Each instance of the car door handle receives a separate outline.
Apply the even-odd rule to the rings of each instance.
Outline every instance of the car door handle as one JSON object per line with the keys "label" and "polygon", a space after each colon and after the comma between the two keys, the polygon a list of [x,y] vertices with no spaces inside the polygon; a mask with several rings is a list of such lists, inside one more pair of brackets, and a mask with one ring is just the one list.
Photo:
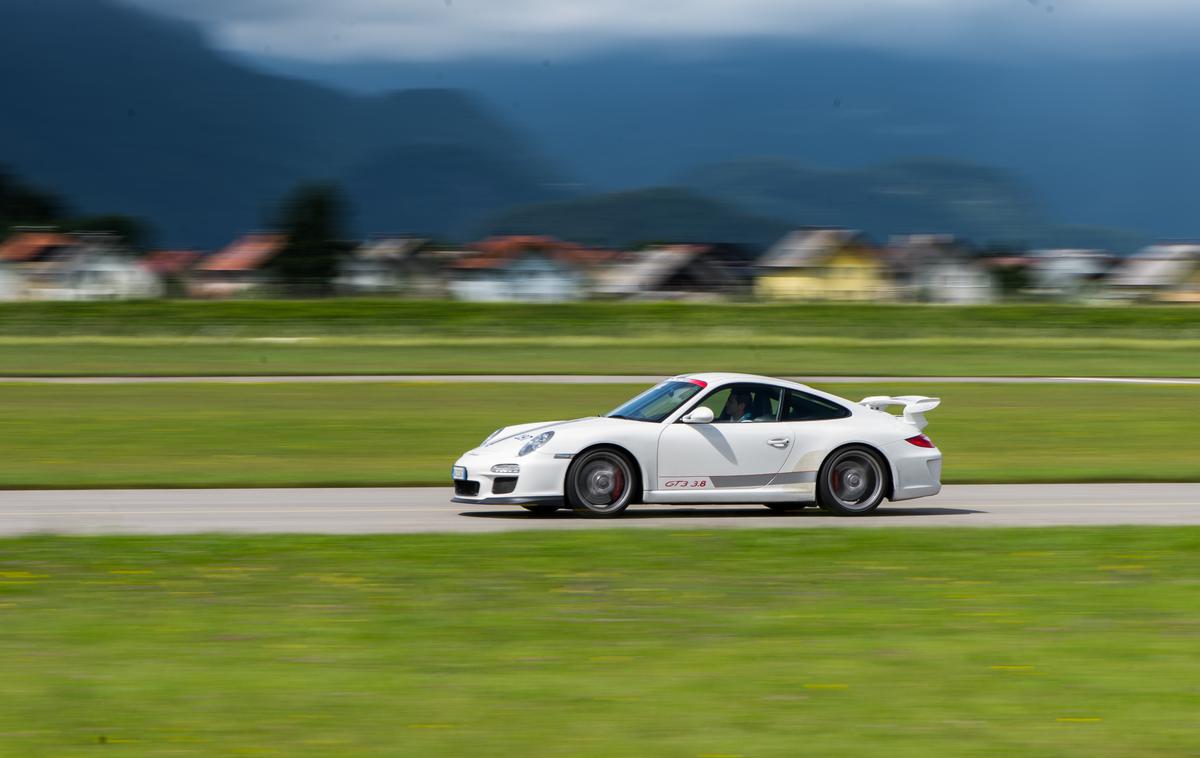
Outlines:
{"label": "car door handle", "polygon": [[776,438],[767,441],[768,445],[778,448],[785,448],[790,444],[790,440],[786,438]]}

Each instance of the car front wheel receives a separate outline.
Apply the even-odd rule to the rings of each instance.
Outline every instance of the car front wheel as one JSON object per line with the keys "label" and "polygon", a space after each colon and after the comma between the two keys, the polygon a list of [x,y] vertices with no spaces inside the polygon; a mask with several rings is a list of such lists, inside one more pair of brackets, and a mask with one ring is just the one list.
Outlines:
{"label": "car front wheel", "polygon": [[867,514],[875,510],[885,497],[887,480],[883,463],[876,452],[862,446],[850,446],[835,451],[824,463],[819,471],[817,485],[817,499],[821,508],[841,516],[858,516]]}
{"label": "car front wheel", "polygon": [[598,449],[587,452],[576,458],[567,474],[565,492],[568,503],[577,514],[588,517],[603,518],[617,515],[626,509],[632,498],[635,479],[632,467],[626,456],[614,450]]}

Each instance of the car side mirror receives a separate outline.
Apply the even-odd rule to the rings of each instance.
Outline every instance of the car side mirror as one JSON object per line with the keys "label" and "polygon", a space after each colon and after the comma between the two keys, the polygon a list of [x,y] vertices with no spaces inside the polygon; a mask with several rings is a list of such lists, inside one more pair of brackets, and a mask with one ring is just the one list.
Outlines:
{"label": "car side mirror", "polygon": [[681,422],[689,424],[705,424],[712,423],[714,419],[714,413],[710,408],[702,406],[695,409],[690,413],[681,418]]}

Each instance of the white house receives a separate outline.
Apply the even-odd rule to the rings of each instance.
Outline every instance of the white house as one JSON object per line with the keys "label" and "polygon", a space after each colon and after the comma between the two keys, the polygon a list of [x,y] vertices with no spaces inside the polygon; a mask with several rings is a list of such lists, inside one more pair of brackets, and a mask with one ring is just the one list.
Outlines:
{"label": "white house", "polygon": [[131,299],[160,297],[163,293],[159,280],[139,263],[134,256],[109,235],[67,235],[45,232],[29,232],[15,235],[0,248],[0,259],[10,266],[9,273],[18,279],[8,278],[7,290],[20,287],[20,296],[28,299],[55,300]]}
{"label": "white house", "polygon": [[1112,265],[1113,257],[1105,251],[1086,249],[1044,249],[1030,252],[1030,290],[1034,294],[1063,299],[1077,299],[1088,295],[1098,288],[1100,283]]}
{"label": "white house", "polygon": [[591,294],[594,276],[604,263],[612,261],[618,255],[610,250],[588,249],[575,244],[541,236],[511,236],[488,239],[472,246],[474,252],[464,253],[446,266],[449,290],[456,299],[471,301],[557,302],[584,299]]}
{"label": "white house", "polygon": [[0,265],[0,302],[8,302],[23,299],[25,290],[24,281],[20,274],[11,268],[6,266]]}
{"label": "white house", "polygon": [[580,300],[588,296],[588,279],[578,265],[556,258],[545,250],[529,250],[514,256],[478,256],[465,258],[450,265],[449,289],[455,299],[474,302],[556,302]]}
{"label": "white house", "polygon": [[885,252],[898,297],[903,300],[962,305],[991,303],[997,299],[998,287],[993,274],[974,257],[967,245],[951,235],[906,235],[892,238]]}
{"label": "white house", "polygon": [[462,254],[457,251],[433,250],[428,247],[427,240],[422,238],[393,236],[369,240],[358,247],[353,254],[341,260],[335,284],[339,292],[347,294],[399,294],[411,297],[446,297],[447,290],[444,266]]}

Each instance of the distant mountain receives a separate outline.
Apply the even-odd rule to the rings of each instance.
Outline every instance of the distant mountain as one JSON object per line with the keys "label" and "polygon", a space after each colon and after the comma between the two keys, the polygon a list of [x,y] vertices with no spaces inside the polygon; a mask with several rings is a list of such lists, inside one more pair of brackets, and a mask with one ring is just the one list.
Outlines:
{"label": "distant mountain", "polygon": [[787,222],[746,213],[680,188],[653,188],[641,190],[603,194],[571,200],[515,208],[492,219],[481,229],[481,234],[546,234],[597,246],[620,247],[651,243],[700,242],[736,243],[762,247],[773,242],[790,229]]}
{"label": "distant mountain", "polygon": [[890,234],[952,232],[974,239],[989,240],[1021,238],[1040,234],[1046,225],[1028,188],[999,170],[944,160],[926,160],[887,164],[860,170],[837,171],[814,169],[784,159],[751,159],[704,166],[682,176],[681,184],[697,192],[741,207],[747,211],[791,220],[804,226],[835,226],[857,228],[877,237]]}
{"label": "distant mountain", "polygon": [[679,178],[682,185],[602,194],[513,208],[490,219],[479,229],[479,235],[544,233],[597,245],[620,246],[651,242],[733,242],[764,248],[791,229],[804,226],[829,226],[859,229],[881,244],[894,234],[945,233],[957,235],[980,247],[1059,247],[1098,248],[1129,254],[1151,240],[1140,235],[1113,229],[1047,224],[1023,184],[998,170],[952,161],[931,159],[894,163],[857,171],[830,171],[808,168],[788,160],[763,158],[703,166]]}
{"label": "distant mountain", "polygon": [[981,244],[1025,244],[1037,246],[1102,247],[1126,253],[1146,241],[1138,235],[1100,228],[1066,227],[1050,224],[1041,211],[1029,186],[999,169],[944,159],[906,160],[861,169],[840,171],[812,168],[787,159],[757,158],[702,166],[680,176],[680,183],[692,191],[750,213],[786,220],[798,226],[835,226],[859,229],[881,241],[893,234],[951,233]]}
{"label": "distant mountain", "polygon": [[428,236],[448,235],[460,239],[468,237],[481,221],[481,213],[492,213],[511,206],[538,202],[566,195],[564,191],[547,184],[547,174],[519,159],[510,158],[499,151],[491,151],[460,145],[418,145],[402,146],[383,151],[349,170],[344,175],[344,186],[357,203],[354,209],[360,227],[378,233],[412,233]]}
{"label": "distant mountain", "polygon": [[[0,0],[0,162],[34,186],[67,200],[71,214],[128,213],[148,220],[161,244],[214,246],[270,221],[281,198],[299,181],[332,180],[348,191],[354,233],[409,232],[461,240],[482,229],[576,232],[579,239],[763,241],[782,226],[836,224],[865,229],[878,237],[908,231],[955,232],[975,240],[1099,246],[1126,251],[1144,238],[1097,227],[1124,226],[1156,236],[1196,236],[1194,177],[1200,173],[1200,152],[1191,144],[1200,119],[1200,100],[1185,97],[1192,67],[1157,63],[1051,67],[945,63],[880,53],[767,44],[689,54],[631,52],[572,61],[431,63],[358,68],[282,65],[289,74],[404,91],[362,95],[271,73],[216,52],[191,28],[106,0]],[[607,189],[670,185],[676,187],[579,198],[560,163]],[[914,154],[958,156],[958,160],[896,160]],[[530,131],[537,147],[495,113]],[[743,159],[750,152],[782,155],[784,159]],[[1059,218],[1093,226],[1059,226]]]}
{"label": "distant mountain", "polygon": [[1200,52],[1134,58],[1106,50],[1031,53],[1020,49],[997,49],[989,40],[979,40],[981,59],[950,58],[932,51],[893,52],[799,41],[740,40],[716,45],[650,43],[569,59],[552,56],[516,61],[474,60],[407,63],[298,63],[258,59],[257,64],[364,92],[406,86],[462,87],[478,93],[584,180],[612,189],[665,184],[693,166],[759,155],[776,155],[825,168],[873,166],[917,155],[938,155],[1003,169],[1031,185],[1047,216],[1061,222],[1130,228],[1152,236],[1200,238],[1195,178],[1200,175],[1200,155],[1195,136],[1200,127],[1200,99],[1192,96]]}
{"label": "distant mountain", "polygon": [[[166,244],[215,245],[268,220],[278,200],[299,180],[345,180],[351,191],[351,205],[364,208],[357,231],[364,233],[401,229],[419,214],[425,232],[454,236],[504,204],[561,198],[561,176],[527,143],[471,96],[451,90],[416,90],[376,96],[354,95],[288,78],[260,73],[213,52],[194,30],[106,0],[38,0],[34,2],[0,2],[0,102],[0,163],[64,197],[81,212],[119,212],[146,216]],[[469,177],[471,189],[455,191]]]}

